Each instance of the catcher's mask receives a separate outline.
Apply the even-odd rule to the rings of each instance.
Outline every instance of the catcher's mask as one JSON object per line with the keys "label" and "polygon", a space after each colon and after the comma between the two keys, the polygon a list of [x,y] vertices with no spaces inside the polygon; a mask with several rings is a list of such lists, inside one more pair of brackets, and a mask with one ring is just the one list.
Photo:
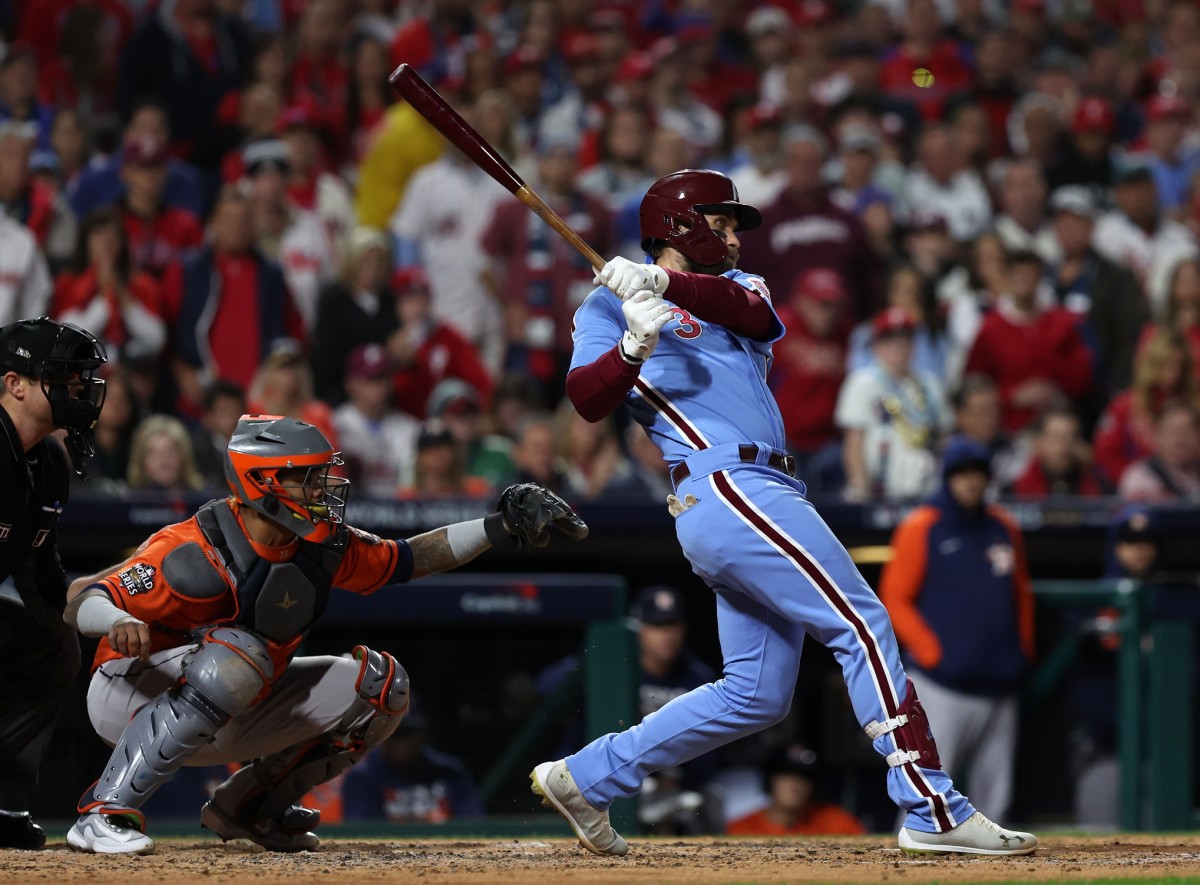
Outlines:
{"label": "catcher's mask", "polygon": [[719,264],[727,258],[727,245],[709,228],[705,214],[728,213],[737,219],[739,233],[759,227],[763,218],[756,208],[740,202],[737,190],[732,180],[723,174],[712,170],[684,169],[661,178],[650,187],[640,205],[641,247],[647,254],[663,243],[672,246],[685,256],[700,265],[710,266]]}
{"label": "catcher's mask", "polygon": [[35,319],[22,320],[0,328],[0,374],[10,371],[39,380],[43,392],[51,406],[51,421],[55,426],[66,430],[76,472],[86,478],[86,463],[95,453],[92,431],[99,416],[105,397],[105,381],[93,375],[108,358],[103,344],[84,328],[42,317]]}
{"label": "catcher's mask", "polygon": [[245,415],[239,421],[227,449],[224,467],[227,481],[236,499],[275,524],[308,541],[319,543],[331,538],[343,519],[349,480],[329,475],[330,469],[344,463],[317,427],[289,417]]}

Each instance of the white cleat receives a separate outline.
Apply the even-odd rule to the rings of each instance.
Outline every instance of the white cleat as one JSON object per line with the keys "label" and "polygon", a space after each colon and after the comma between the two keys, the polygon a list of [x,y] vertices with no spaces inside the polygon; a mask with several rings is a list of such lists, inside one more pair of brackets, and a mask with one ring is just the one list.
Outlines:
{"label": "white cleat", "polygon": [[1012,856],[1032,854],[1039,848],[1037,838],[1029,833],[1004,829],[977,811],[972,817],[956,827],[943,833],[927,833],[904,827],[900,829],[898,836],[899,847],[904,853],[967,854],[1002,856]]}
{"label": "white cleat", "polygon": [[67,837],[68,846],[76,851],[101,854],[152,854],[155,850],[154,841],[134,827],[126,825],[127,818],[93,812],[82,815],[68,832]]}
{"label": "white cleat", "polygon": [[311,832],[286,830],[279,821],[271,820],[257,821],[251,824],[243,823],[210,800],[201,809],[201,826],[213,832],[224,841],[241,838],[247,839],[271,851],[292,852],[315,850],[320,846],[320,838]]}
{"label": "white cleat", "polygon": [[545,762],[536,766],[530,774],[532,792],[543,798],[543,805],[557,810],[569,824],[579,839],[581,845],[593,854],[623,856],[628,853],[628,844],[611,826],[608,812],[597,809],[586,800],[576,784],[564,760]]}

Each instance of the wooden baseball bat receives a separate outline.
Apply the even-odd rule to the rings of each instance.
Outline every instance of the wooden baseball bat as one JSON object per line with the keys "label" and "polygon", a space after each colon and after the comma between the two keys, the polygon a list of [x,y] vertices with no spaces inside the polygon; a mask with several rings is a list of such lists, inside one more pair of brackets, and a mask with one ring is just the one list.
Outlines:
{"label": "wooden baseball bat", "polygon": [[593,249],[523,181],[498,152],[431,87],[412,67],[405,63],[400,65],[388,78],[389,85],[426,119],[453,145],[546,222],[588,261],[592,267],[598,270],[604,266],[605,260]]}

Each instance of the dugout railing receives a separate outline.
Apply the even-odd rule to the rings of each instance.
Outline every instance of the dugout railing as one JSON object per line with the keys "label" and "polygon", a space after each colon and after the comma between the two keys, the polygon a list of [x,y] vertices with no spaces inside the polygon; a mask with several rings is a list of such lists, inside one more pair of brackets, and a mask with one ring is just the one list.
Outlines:
{"label": "dugout railing", "polygon": [[[1119,765],[1119,819],[1121,830],[1175,831],[1192,829],[1200,823],[1200,817],[1193,805],[1194,728],[1193,623],[1181,618],[1164,617],[1157,598],[1173,588],[1125,579],[1079,581],[1067,580],[1034,582],[1036,604],[1067,610],[1112,610],[1116,615],[1108,634],[1115,638],[1116,676],[1112,701],[1116,708],[1116,746]],[[1029,685],[1025,708],[1034,714],[1053,697],[1074,666],[1087,631],[1079,626],[1066,630],[1043,657]],[[1200,588],[1189,586],[1183,591],[1200,593]]]}

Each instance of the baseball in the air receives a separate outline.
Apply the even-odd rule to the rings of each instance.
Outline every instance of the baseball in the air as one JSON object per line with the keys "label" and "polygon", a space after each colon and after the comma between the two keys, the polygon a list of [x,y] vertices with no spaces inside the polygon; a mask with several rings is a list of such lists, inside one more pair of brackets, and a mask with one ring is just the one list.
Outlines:
{"label": "baseball in the air", "polygon": [[929,88],[934,83],[934,77],[931,71],[923,67],[915,70],[912,75],[912,80],[915,85],[921,88]]}

